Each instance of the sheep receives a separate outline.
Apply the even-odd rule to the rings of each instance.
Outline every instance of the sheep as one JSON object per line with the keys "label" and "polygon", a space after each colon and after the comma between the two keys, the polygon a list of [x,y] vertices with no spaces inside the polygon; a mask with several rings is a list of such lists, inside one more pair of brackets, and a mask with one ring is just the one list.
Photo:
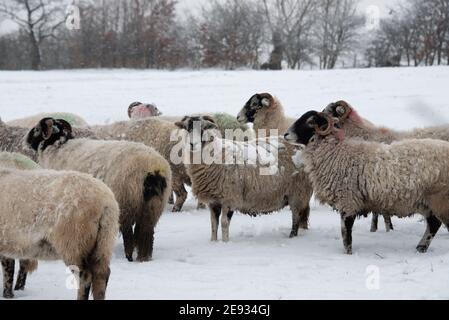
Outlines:
{"label": "sheep", "polygon": [[[123,236],[125,256],[132,263],[134,248],[136,245],[138,254],[137,261],[144,262],[150,260],[153,252],[154,230],[167,202],[171,185],[171,171],[168,162],[158,153],[153,149],[142,144],[123,141],[107,141],[83,139],[73,139],[71,125],[60,119],[46,118],[41,120],[37,126],[30,131],[26,139],[28,146],[38,153],[38,162],[43,168],[59,170],[73,170],[91,174],[102,181],[112,189],[121,208],[120,227]],[[133,233],[133,224],[137,225]]]}
{"label": "sheep", "polygon": [[[17,153],[0,152],[0,168],[4,168],[22,170],[34,170],[41,168],[36,163],[29,158]],[[14,297],[13,290],[12,292],[15,264],[14,259],[10,259],[0,256],[1,263],[2,263],[4,275],[4,283],[3,296],[6,298],[10,298]],[[13,289],[17,291],[25,289],[26,281],[28,273],[34,272],[37,268],[38,264],[37,260],[20,260],[20,266],[15,287]],[[10,274],[6,274],[6,270],[10,270]]]}
{"label": "sheep", "polygon": [[[339,119],[339,126],[343,128],[347,137],[358,137],[364,140],[371,141],[375,141],[390,144],[395,141],[407,139],[424,139],[428,138],[449,141],[449,125],[419,129],[415,129],[411,131],[404,131],[402,132],[383,127],[377,127],[369,121],[361,117],[353,107],[348,103],[344,101],[337,101],[339,102],[329,104],[325,109],[324,112]],[[376,232],[378,225],[378,214],[374,212],[371,229],[371,232]],[[387,232],[394,229],[391,221],[391,217],[387,215],[383,215],[385,220],[386,228]]]}
{"label": "sheep", "polygon": [[184,185],[191,185],[190,179],[186,172],[185,168],[181,161],[175,164],[171,159],[172,149],[177,145],[177,141],[170,141],[171,134],[177,131],[176,124],[153,117],[139,120],[117,122],[109,125],[92,126],[88,128],[78,128],[78,133],[74,134],[77,139],[79,134],[84,135],[92,135],[100,139],[109,140],[122,140],[141,143],[153,148],[158,152],[169,162],[172,173],[172,189],[176,196],[176,200],[172,212],[180,212],[187,198],[187,192]]}
{"label": "sheep", "polygon": [[[27,128],[9,125],[5,123],[0,119],[0,151],[13,152],[22,154],[28,157],[34,161],[37,160],[35,152],[29,148],[26,144],[24,140],[30,130]],[[90,130],[82,128],[74,128],[73,131],[77,138],[87,138],[96,139],[95,134]],[[38,122],[34,123],[37,124]]]}
{"label": "sheep", "polygon": [[302,161],[311,181],[317,198],[320,202],[328,204],[341,214],[343,242],[347,254],[352,254],[352,229],[356,215],[363,215],[368,212],[382,212],[400,217],[408,217],[415,213],[421,213],[427,220],[427,230],[416,248],[420,252],[426,252],[442,223],[447,226],[449,222],[449,204],[447,200],[449,193],[448,183],[449,179],[449,143],[440,140],[424,139],[420,140],[416,139],[398,141],[389,145],[345,136],[345,130],[336,128],[336,119],[326,113],[311,111],[301,117],[285,134],[285,139],[292,143],[305,146],[302,155]]}
{"label": "sheep", "polygon": [[[212,241],[217,241],[217,235],[220,215],[221,213],[222,235],[223,242],[229,241],[229,225],[235,209],[249,215],[268,214],[281,209],[289,205],[292,210],[293,223],[290,237],[298,236],[298,228],[308,229],[309,206],[312,193],[311,184],[301,168],[296,167],[292,158],[297,150],[291,146],[280,146],[278,158],[267,151],[266,146],[276,146],[277,138],[272,140],[268,139],[260,140],[256,146],[250,143],[237,142],[216,138],[211,141],[192,144],[190,151],[185,153],[187,171],[192,181],[192,191],[199,200],[208,204],[211,213]],[[206,116],[198,117],[187,117],[175,124],[187,135],[193,134],[199,137],[206,137],[219,129],[213,118]],[[260,174],[266,163],[249,163],[254,150],[259,155],[259,151],[268,153],[267,158],[273,157],[279,163],[279,167],[269,166],[270,174]],[[240,157],[239,150],[236,154],[237,158],[245,161],[234,162],[234,164],[222,163],[224,153],[232,149],[237,150],[241,149],[244,155]],[[190,161],[190,157],[202,159],[204,155],[203,151],[215,147],[214,156],[218,161],[207,162],[201,161],[196,162]]]}
{"label": "sheep", "polygon": [[[114,196],[108,187],[100,181],[88,175],[74,172],[45,170],[20,170],[0,168],[0,235],[0,255],[10,259],[55,260],[63,260],[67,266],[75,266],[79,271],[79,282],[78,299],[87,300],[92,286],[93,299],[104,299],[110,271],[109,266],[118,231],[119,208]],[[13,280],[6,275],[13,274],[12,265],[3,263],[4,280],[11,286]],[[11,290],[5,297],[12,298]]]}
{"label": "sheep", "polygon": [[[137,261],[143,262],[151,260],[153,252],[154,230],[167,202],[171,183],[171,172],[170,167],[166,160],[153,149],[142,144],[123,141],[107,141],[84,139],[73,139],[71,125],[62,119],[45,118],[40,121],[38,125],[31,130],[26,139],[28,146],[37,152],[39,164],[44,168],[59,170],[73,170],[91,174],[105,183],[114,193],[121,208],[120,223],[120,231],[122,232],[126,258],[131,262],[133,258],[134,246],[136,246],[138,255]],[[133,224],[137,225],[133,233]]]}
{"label": "sheep", "polygon": [[[234,135],[236,130],[241,130],[240,134],[238,134],[232,138],[238,141],[251,140],[254,138],[254,135],[247,125],[243,123],[238,122],[232,115],[225,113],[214,113],[210,114],[200,114],[197,116],[209,116],[213,118],[219,127],[222,137],[226,137],[226,130],[232,130]],[[184,117],[170,116],[162,116],[162,112],[161,112],[153,105],[146,105],[139,102],[135,102],[129,106],[128,111],[128,115],[130,119],[143,119],[151,117],[157,117],[162,120],[172,122],[176,122],[181,121]]]}
{"label": "sheep", "polygon": [[23,140],[29,130],[25,128],[13,126],[8,125],[0,119],[0,151],[14,152],[22,154],[36,161],[36,155],[24,145]]}
{"label": "sheep", "polygon": [[152,104],[144,104],[140,102],[133,102],[128,108],[128,117],[131,119],[139,119],[157,116],[163,115],[162,114],[158,109],[156,105]]}
{"label": "sheep", "polygon": [[72,113],[64,112],[55,112],[53,113],[42,113],[27,117],[13,120],[7,122],[8,125],[13,126],[28,128],[34,127],[41,119],[50,117],[55,118],[62,119],[68,122],[71,126],[78,127],[85,127],[89,125],[84,119],[77,115]]}
{"label": "sheep", "polygon": [[258,136],[260,137],[263,131],[263,136],[271,136],[270,130],[278,130],[279,134],[286,132],[290,125],[294,123],[295,119],[289,118],[285,116],[284,109],[279,100],[268,93],[261,93],[253,95],[239,113],[237,117],[238,122],[243,123],[253,123],[253,128]]}

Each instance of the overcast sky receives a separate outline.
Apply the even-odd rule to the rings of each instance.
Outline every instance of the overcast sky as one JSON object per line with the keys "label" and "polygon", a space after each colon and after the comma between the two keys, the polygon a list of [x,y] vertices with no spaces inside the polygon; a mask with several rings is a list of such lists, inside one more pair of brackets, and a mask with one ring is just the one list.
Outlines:
{"label": "overcast sky", "polygon": [[[379,7],[380,12],[382,16],[388,15],[389,10],[388,9],[393,6],[394,8],[395,3],[405,0],[359,0],[360,2],[359,8],[361,12],[365,12],[369,5],[374,5]],[[178,9],[178,13],[182,16],[184,11],[188,9],[196,9],[200,8],[201,4],[206,3],[208,0],[178,0],[179,4]],[[3,23],[0,20],[0,34],[16,29],[16,25],[8,21]]]}

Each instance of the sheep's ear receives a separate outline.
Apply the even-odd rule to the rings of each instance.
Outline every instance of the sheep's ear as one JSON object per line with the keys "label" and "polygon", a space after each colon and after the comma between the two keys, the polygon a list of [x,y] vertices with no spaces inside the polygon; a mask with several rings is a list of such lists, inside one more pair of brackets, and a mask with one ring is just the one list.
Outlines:
{"label": "sheep's ear", "polygon": [[68,137],[68,136],[72,137],[72,133],[73,131],[72,127],[70,123],[63,119],[57,119],[56,121],[56,125],[61,132],[62,132],[64,136]]}
{"label": "sheep's ear", "polygon": [[188,129],[187,126],[186,121],[183,120],[175,122],[175,126],[176,126],[180,129],[188,130],[186,129]]}
{"label": "sheep's ear", "polygon": [[214,118],[206,115],[207,116],[203,116],[203,120],[206,122],[204,126],[204,130],[215,129],[219,128]]}

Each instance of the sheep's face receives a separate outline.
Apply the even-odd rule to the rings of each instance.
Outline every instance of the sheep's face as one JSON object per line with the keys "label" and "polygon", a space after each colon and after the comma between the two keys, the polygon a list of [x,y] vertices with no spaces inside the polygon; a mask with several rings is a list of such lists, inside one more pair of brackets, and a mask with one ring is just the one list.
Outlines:
{"label": "sheep's face", "polygon": [[258,113],[264,109],[271,107],[273,103],[273,98],[270,94],[266,93],[256,94],[247,102],[243,108],[239,113],[237,117],[238,122],[243,123],[254,123]]}
{"label": "sheep's face", "polygon": [[339,102],[329,104],[324,110],[323,112],[328,114],[333,117],[339,119],[339,122],[342,123],[347,119],[352,112],[353,110],[352,108],[347,102],[343,101],[337,101]]}
{"label": "sheep's face", "polygon": [[215,136],[220,134],[218,126],[213,118],[208,116],[186,116],[180,121],[175,123],[176,126],[181,129],[186,131],[188,134],[188,140],[190,144],[191,151],[200,151],[203,145],[213,140]]}
{"label": "sheep's face", "polygon": [[314,111],[310,111],[305,114],[291,126],[285,135],[285,140],[292,144],[307,145],[313,137],[317,134],[323,136],[329,135],[332,131],[333,125],[332,121],[330,121],[331,117],[327,114],[321,113]]}
{"label": "sheep's face", "polygon": [[37,151],[41,145],[43,151],[49,146],[54,144],[58,141],[63,143],[73,138],[71,125],[67,121],[60,119],[44,118],[29,132],[26,138],[26,144],[34,150]]}
{"label": "sheep's face", "polygon": [[163,115],[162,114],[156,106],[152,104],[145,104],[138,102],[133,102],[128,108],[128,115],[130,119],[143,119],[151,117],[159,116]]}

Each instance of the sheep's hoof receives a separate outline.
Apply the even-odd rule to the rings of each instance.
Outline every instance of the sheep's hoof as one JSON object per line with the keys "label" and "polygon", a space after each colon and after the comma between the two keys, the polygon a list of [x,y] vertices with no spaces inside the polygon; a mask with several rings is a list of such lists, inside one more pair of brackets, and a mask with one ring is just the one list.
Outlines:
{"label": "sheep's hoof", "polygon": [[371,233],[376,233],[377,232],[377,228],[372,227],[370,230]]}
{"label": "sheep's hoof", "polygon": [[181,209],[183,208],[176,206],[174,206],[172,210],[172,212],[176,213],[177,212],[181,212]]}
{"label": "sheep's hoof", "polygon": [[16,291],[24,291],[25,289],[25,285],[16,285],[14,289]]}
{"label": "sheep's hoof", "polygon": [[132,257],[132,254],[131,256],[127,255],[126,257],[129,262],[133,262],[134,261]]}
{"label": "sheep's hoof", "polygon": [[290,239],[294,238],[298,236],[298,232],[294,232],[292,231],[289,237]]}
{"label": "sheep's hoof", "polygon": [[426,246],[419,245],[417,248],[418,253],[427,253],[428,247]]}
{"label": "sheep's hoof", "polygon": [[140,263],[148,262],[152,260],[152,257],[138,257],[137,260],[137,262],[142,262]]}
{"label": "sheep's hoof", "polygon": [[350,248],[346,248],[346,254],[348,255],[352,255],[353,253],[351,246]]}
{"label": "sheep's hoof", "polygon": [[12,299],[14,298],[14,294],[11,292],[4,292],[3,295],[4,298],[7,299]]}

